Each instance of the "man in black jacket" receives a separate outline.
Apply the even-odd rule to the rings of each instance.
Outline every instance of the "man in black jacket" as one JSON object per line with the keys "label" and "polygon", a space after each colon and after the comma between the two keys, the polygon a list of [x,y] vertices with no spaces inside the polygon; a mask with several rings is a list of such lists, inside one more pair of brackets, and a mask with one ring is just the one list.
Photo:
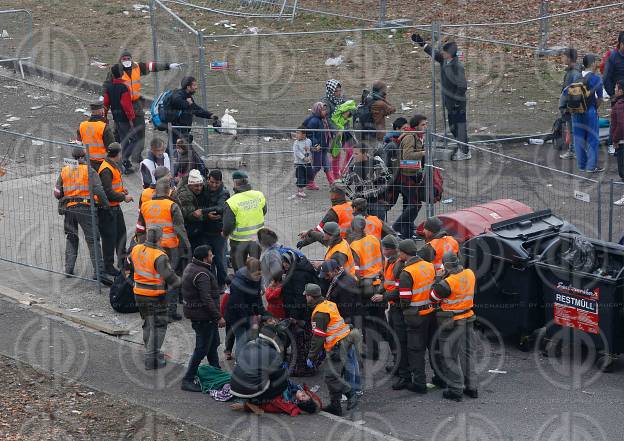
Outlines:
{"label": "man in black jacket", "polygon": [[218,117],[212,113],[204,109],[195,103],[193,96],[198,91],[198,84],[195,78],[191,76],[187,76],[182,79],[180,89],[176,89],[172,94],[170,100],[170,110],[175,116],[172,122],[172,126],[182,126],[184,127],[174,129],[171,135],[172,149],[175,146],[178,138],[185,137],[192,144],[192,137],[190,134],[194,116],[207,119],[212,119],[216,124]]}
{"label": "man in black jacket", "polygon": [[226,204],[225,203],[230,197],[230,193],[223,183],[223,178],[221,170],[216,169],[209,172],[205,190],[203,194],[204,204],[203,212],[205,212],[205,230],[204,241],[213,248],[214,258],[214,267],[216,271],[217,278],[220,286],[224,286],[227,276],[227,259],[226,255],[227,247],[227,242],[225,237],[221,234],[223,229],[223,212]]}
{"label": "man in black jacket", "polygon": [[218,327],[225,327],[225,320],[220,316],[219,299],[222,291],[219,287],[217,280],[210,268],[213,258],[212,250],[209,246],[203,245],[195,249],[192,262],[186,267],[182,279],[182,290],[184,314],[186,318],[190,319],[196,336],[194,351],[189,362],[187,371],[181,383],[181,389],[193,392],[201,392],[201,386],[194,381],[197,369],[203,358],[207,357],[209,364],[219,369],[219,360],[217,349],[220,343]]}
{"label": "man in black jacket", "polygon": [[446,109],[449,127],[453,135],[458,142],[462,143],[456,150],[452,158],[454,160],[466,160],[471,159],[469,148],[466,144],[468,143],[466,113],[466,101],[467,83],[463,64],[459,60],[457,55],[458,49],[456,42],[447,42],[443,47],[441,52],[433,50],[431,46],[426,43],[420,35],[412,33],[411,40],[423,47],[426,53],[434,58],[441,65],[441,79],[443,104]]}
{"label": "man in black jacket", "polygon": [[340,313],[347,323],[351,323],[355,326],[361,327],[361,302],[360,289],[358,288],[356,279],[347,272],[334,260],[326,260],[321,264],[319,276],[326,281],[327,285],[325,299],[334,302],[337,306]]}

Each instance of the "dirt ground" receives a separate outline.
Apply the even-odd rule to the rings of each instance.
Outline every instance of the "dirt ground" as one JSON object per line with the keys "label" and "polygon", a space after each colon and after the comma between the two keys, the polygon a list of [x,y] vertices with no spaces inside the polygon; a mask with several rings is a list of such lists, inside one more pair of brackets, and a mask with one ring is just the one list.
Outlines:
{"label": "dirt ground", "polygon": [[173,439],[186,440],[214,440],[223,439],[210,432],[154,412],[76,383],[69,383],[35,370],[31,367],[0,355],[0,369],[3,373],[0,379],[0,389],[2,393],[0,400],[0,438],[6,441],[99,440],[169,440]]}

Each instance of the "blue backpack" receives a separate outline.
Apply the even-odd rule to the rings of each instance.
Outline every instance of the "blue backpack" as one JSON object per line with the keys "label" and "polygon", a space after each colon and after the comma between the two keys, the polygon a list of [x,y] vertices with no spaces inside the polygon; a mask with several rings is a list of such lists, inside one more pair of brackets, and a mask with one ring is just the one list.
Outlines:
{"label": "blue backpack", "polygon": [[304,252],[303,254],[300,250],[291,248],[286,246],[281,245],[279,248],[279,251],[281,255],[283,255],[289,252],[289,251],[292,252],[299,258],[305,257]]}
{"label": "blue backpack", "polygon": [[172,122],[180,116],[181,111],[173,111],[170,108],[170,103],[173,90],[164,90],[152,103],[150,109],[150,113],[153,126],[158,130],[166,132],[168,123]]}

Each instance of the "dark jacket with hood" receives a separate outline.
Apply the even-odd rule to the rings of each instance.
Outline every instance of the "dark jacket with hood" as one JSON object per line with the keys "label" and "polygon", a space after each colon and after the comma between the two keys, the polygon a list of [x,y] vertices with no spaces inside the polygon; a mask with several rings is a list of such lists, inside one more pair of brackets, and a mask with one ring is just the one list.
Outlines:
{"label": "dark jacket with hood", "polygon": [[615,86],[618,80],[624,80],[624,49],[620,49],[619,51],[612,51],[605,65],[603,79],[604,87],[609,96],[613,97],[615,93]]}
{"label": "dark jacket with hood", "polygon": [[286,317],[298,320],[309,320],[309,313],[304,295],[305,285],[311,283],[318,284],[318,279],[316,271],[312,265],[305,256],[297,256],[293,251],[289,251],[282,257],[290,262],[290,267],[288,271],[284,276],[284,280],[282,286],[282,298],[284,302],[284,308],[286,313]]}
{"label": "dark jacket with hood", "polygon": [[441,67],[442,96],[445,107],[450,111],[466,110],[466,102],[467,82],[465,74],[465,70],[455,53],[452,59],[448,61],[445,61],[440,51],[432,51],[431,45],[426,44],[424,49],[427,54],[434,57],[435,61],[439,63]]}
{"label": "dark jacket with hood", "polygon": [[182,283],[181,290],[183,298],[183,308],[185,317],[194,321],[208,321],[215,322],[219,320],[221,316],[219,308],[221,291],[215,275],[211,271],[210,266],[203,262],[193,258],[192,262],[185,268],[182,278]]}
{"label": "dark jacket with hood", "polygon": [[252,280],[247,268],[243,267],[237,271],[232,281],[230,288],[230,293],[225,312],[225,320],[232,326],[240,326],[246,329],[250,329],[250,317],[257,315],[266,315],[260,294],[261,282]]}
{"label": "dark jacket with hood", "polygon": [[377,141],[382,141],[385,135],[386,123],[386,117],[396,112],[396,108],[386,101],[386,97],[387,85],[382,81],[375,81],[373,84],[373,90],[366,99],[366,104],[370,106],[371,115],[374,123],[376,132],[375,137]]}
{"label": "dark jacket with hood", "polygon": [[[304,120],[303,124],[307,129],[318,130],[327,129],[330,125],[329,118],[326,118],[327,128],[325,125],[320,115],[320,108],[315,105],[312,110],[312,113]],[[320,145],[324,149],[329,148],[333,136],[330,130],[324,131],[311,131],[306,133],[307,136],[311,141],[312,146]]]}
{"label": "dark jacket with hood", "polygon": [[[210,112],[197,105],[194,100],[193,95],[188,92],[184,89],[177,89],[172,93],[170,102],[171,108],[174,112],[180,112],[180,115],[172,121],[172,125],[177,126],[191,126],[193,123],[193,117],[196,116],[202,118],[209,119],[213,117],[213,113]],[[185,128],[181,129],[177,129],[180,133],[184,133],[190,131],[190,128]],[[192,103],[187,102],[187,98],[191,98]]]}
{"label": "dark jacket with hood", "polygon": [[205,216],[206,230],[207,234],[220,235],[223,228],[223,213],[226,206],[226,202],[230,197],[230,193],[223,183],[216,191],[211,191],[207,186],[201,196],[201,198],[205,204],[202,208],[204,215],[213,212],[215,212],[221,216],[218,220],[210,220]]}
{"label": "dark jacket with hood", "polygon": [[181,179],[188,176],[191,170],[195,169],[199,171],[202,176],[206,179],[208,172],[205,163],[193,147],[189,145],[180,155],[179,153],[173,165],[172,176],[175,178]]}

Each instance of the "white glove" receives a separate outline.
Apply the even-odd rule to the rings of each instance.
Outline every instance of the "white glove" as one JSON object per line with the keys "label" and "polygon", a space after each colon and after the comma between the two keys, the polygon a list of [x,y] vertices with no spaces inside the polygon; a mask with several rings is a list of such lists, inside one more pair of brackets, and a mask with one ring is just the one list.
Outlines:
{"label": "white glove", "polygon": [[182,63],[171,63],[170,65],[169,63],[169,68],[172,69],[181,69],[183,65]]}

